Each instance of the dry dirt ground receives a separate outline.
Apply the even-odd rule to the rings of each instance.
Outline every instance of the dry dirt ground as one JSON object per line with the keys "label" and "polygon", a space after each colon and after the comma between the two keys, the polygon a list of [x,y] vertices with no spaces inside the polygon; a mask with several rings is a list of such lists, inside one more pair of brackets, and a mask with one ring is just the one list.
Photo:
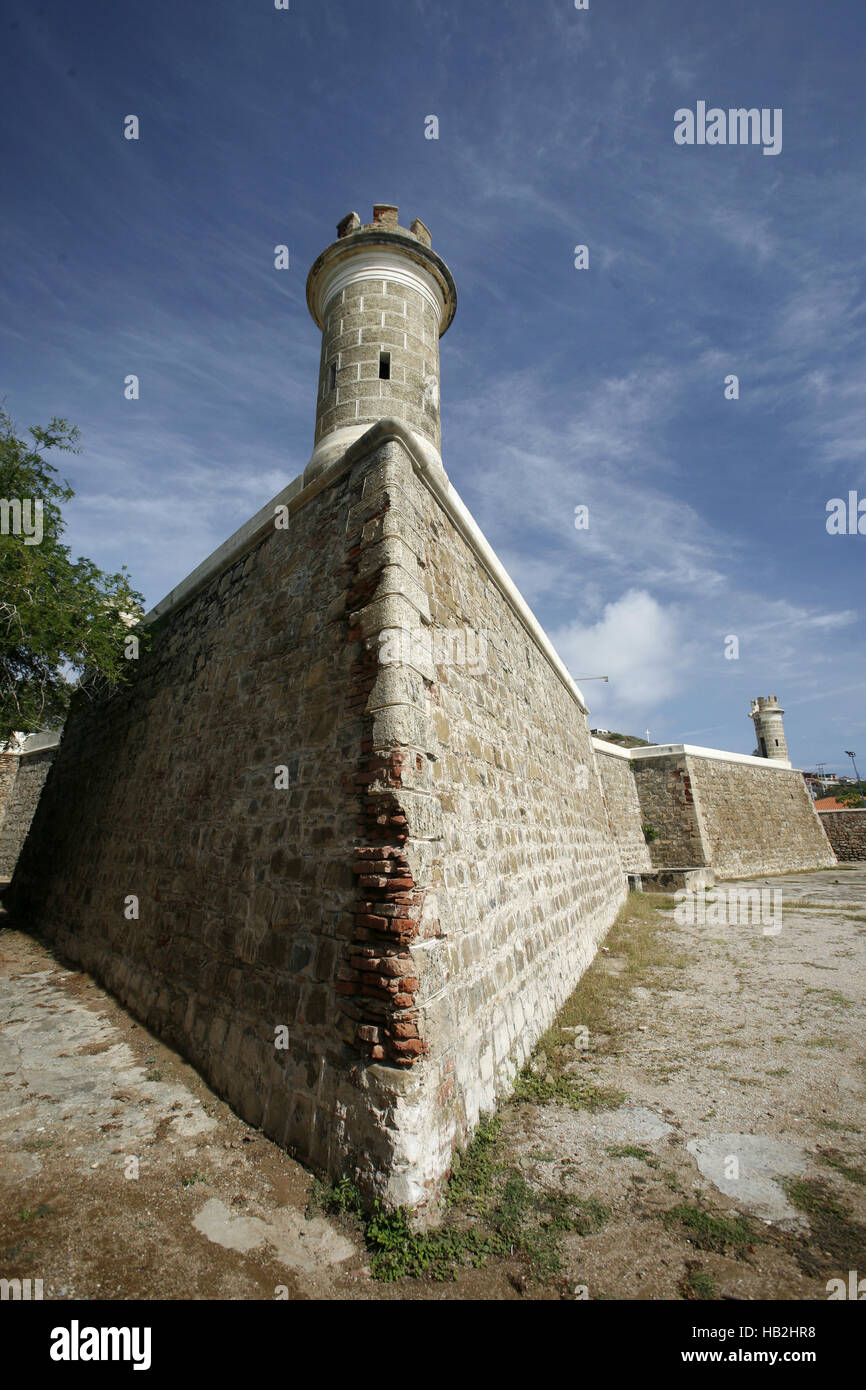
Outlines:
{"label": "dry dirt ground", "polygon": [[866,1276],[866,1069],[863,1052],[866,972],[866,865],[749,882],[781,891],[781,918],[747,925],[675,921],[668,901],[635,894],[600,955],[542,1044],[520,1085],[521,1098],[503,1105],[482,1162],[463,1164],[471,1198],[449,1211],[450,1228],[498,1233],[499,1251],[479,1268],[460,1266],[453,1280],[375,1280],[358,1223],[311,1206],[312,1178],[298,1163],[235,1117],[188,1066],[86,976],[65,967],[36,939],[6,926],[0,936],[0,1278],[42,1278],[45,1299],[552,1299],[826,1299],[828,1279]]}

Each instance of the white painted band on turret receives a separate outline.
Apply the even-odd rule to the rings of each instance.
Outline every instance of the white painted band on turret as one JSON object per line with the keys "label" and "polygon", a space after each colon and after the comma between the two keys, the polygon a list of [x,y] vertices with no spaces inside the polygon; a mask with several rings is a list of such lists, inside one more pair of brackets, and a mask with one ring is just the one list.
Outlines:
{"label": "white painted band on turret", "polygon": [[316,310],[319,318],[323,318],[329,301],[349,285],[360,282],[380,279],[410,288],[421,294],[435,311],[441,332],[446,310],[445,299],[434,277],[419,264],[412,262],[403,252],[382,246],[358,248],[323,268],[316,289]]}

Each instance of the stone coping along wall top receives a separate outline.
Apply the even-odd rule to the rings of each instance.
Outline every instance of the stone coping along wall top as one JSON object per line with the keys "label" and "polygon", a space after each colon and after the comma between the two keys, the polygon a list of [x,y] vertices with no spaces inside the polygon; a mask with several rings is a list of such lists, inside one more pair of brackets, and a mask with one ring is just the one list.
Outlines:
{"label": "stone coping along wall top", "polygon": [[631,750],[616,744],[610,743],[593,735],[591,741],[594,749],[604,755],[617,756],[629,762]]}
{"label": "stone coping along wall top", "polygon": [[754,756],[684,744],[653,745],[649,747],[639,747],[628,749],[593,737],[593,744],[599,752],[617,755],[633,760],[684,755],[703,758],[737,762],[764,768],[772,768],[783,771],[792,769],[791,762],[774,759],[766,759]]}
{"label": "stone coping along wall top", "polygon": [[387,418],[376,423],[337,460],[312,480],[305,482],[303,474],[298,476],[198,566],[145,616],[144,623],[150,625],[187,603],[202,587],[246,552],[274,525],[275,508],[285,505],[291,516],[372,451],[390,440],[397,440],[406,449],[416,473],[439,501],[524,626],[539,650],[584,713],[588,712],[583,696],[546,634],[448,478],[439,461],[438,452],[397,419]]}

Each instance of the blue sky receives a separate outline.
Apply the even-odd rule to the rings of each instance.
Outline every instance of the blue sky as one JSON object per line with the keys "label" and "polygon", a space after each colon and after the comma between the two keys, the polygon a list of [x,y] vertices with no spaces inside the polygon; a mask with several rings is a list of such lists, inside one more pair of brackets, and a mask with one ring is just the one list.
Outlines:
{"label": "blue sky", "polygon": [[[864,71],[866,36],[861,0],[731,0],[594,0],[581,12],[568,0],[293,0],[287,13],[266,0],[6,2],[0,28],[4,211],[0,233],[0,392],[20,427],[61,413],[82,427],[84,452],[63,464],[74,489],[66,540],[108,570],[125,563],[150,606],[305,466],[312,448],[319,337],[304,304],[306,270],[352,208],[367,222],[374,200],[399,203],[403,225],[421,216],[458,281],[459,312],[442,345],[443,456],[449,475],[576,677],[608,673],[610,684],[586,683],[593,725],[751,753],[750,697],[778,693],[794,763],[846,769],[845,748],[866,754],[863,594],[866,536],[828,536],[826,501],[866,490]],[[708,105],[783,109],[783,152],[766,157],[759,146],[676,146],[674,111]],[[290,246],[291,270],[274,270],[273,247]],[[140,140],[123,140],[123,118],[139,115]],[[574,270],[574,245],[590,246],[590,269]],[[141,379],[140,401],[123,399],[128,372]],[[723,399],[727,374],[740,376],[740,400]],[[426,115],[439,116],[440,140],[424,140]],[[574,529],[575,506],[589,506],[589,529]],[[726,636],[738,636],[740,660],[724,659]]]}

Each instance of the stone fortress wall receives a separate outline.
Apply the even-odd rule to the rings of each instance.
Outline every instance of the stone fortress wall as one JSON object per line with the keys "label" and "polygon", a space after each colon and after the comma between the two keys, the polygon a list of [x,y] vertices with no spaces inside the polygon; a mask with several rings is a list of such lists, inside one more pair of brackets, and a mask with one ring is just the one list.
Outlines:
{"label": "stone fortress wall", "polygon": [[0,829],[13,792],[19,764],[19,754],[15,752],[1,752],[0,757]]}
{"label": "stone fortress wall", "polygon": [[775,874],[834,866],[835,859],[801,773],[760,757],[743,763],[735,756],[719,756],[691,751],[687,756],[707,860],[721,877],[736,877],[766,873]]}
{"label": "stone fortress wall", "polygon": [[[356,774],[359,754],[358,712],[351,707],[352,648],[347,641],[346,596],[350,586],[345,527],[362,482],[347,475],[291,516],[289,530],[276,530],[272,514],[200,584],[161,605],[152,618],[152,649],[142,652],[131,679],[109,699],[74,703],[55,765],[6,901],[13,912],[39,925],[73,959],[107,985],[139,1018],[182,1051],[245,1118],[324,1169],[333,1171],[355,1099],[334,1017],[334,984],[355,892],[350,853],[358,815],[346,788]],[[275,1049],[275,1027],[289,1027],[289,1048]]]}
{"label": "stone fortress wall", "polygon": [[688,766],[683,752],[671,747],[651,758],[631,761],[635,779],[641,819],[656,834],[648,845],[653,869],[687,866],[699,866],[707,864]]}
{"label": "stone fortress wall", "polygon": [[405,615],[410,623],[432,624],[432,634],[476,632],[482,643],[465,642],[467,657],[413,673],[391,671],[397,692],[408,681],[410,702],[403,707],[404,728],[396,730],[410,774],[420,753],[430,800],[418,805],[414,791],[399,798],[410,825],[427,826],[432,857],[425,866],[427,894],[436,898],[437,931],[424,933],[413,954],[419,981],[419,1032],[427,1048],[418,1080],[425,1092],[422,1134],[436,1134],[439,1148],[432,1170],[443,1168],[455,1143],[466,1140],[481,1112],[492,1109],[591,961],[626,896],[626,886],[595,771],[587,715],[582,699],[445,477],[404,461],[387,518],[408,575],[400,591],[416,595],[419,613]]}
{"label": "stone fortress wall", "polygon": [[651,871],[653,865],[650,850],[642,829],[644,819],[640,804],[634,770],[629,750],[594,737],[592,741],[596,764],[611,828],[626,875]]}
{"label": "stone fortress wall", "polygon": [[[621,768],[625,756],[633,773],[637,794],[638,814],[616,790],[619,804],[627,813],[615,827],[625,870],[636,873],[633,845],[642,823],[651,826],[657,836],[647,845],[653,869],[711,866],[720,877],[781,873],[834,865],[835,857],[801,774],[786,762],[684,745],[664,745],[619,750]],[[601,739],[593,739],[606,796],[613,762]]]}
{"label": "stone fortress wall", "polygon": [[26,738],[18,750],[0,752],[0,879],[11,878],[41,795],[44,784],[57,750],[59,734],[35,734]]}
{"label": "stone fortress wall", "polygon": [[819,817],[837,858],[840,862],[859,861],[866,861],[866,809],[851,808],[843,810],[831,810],[818,812]]}
{"label": "stone fortress wall", "polygon": [[[572,768],[593,759],[585,707],[444,477],[428,478],[404,427],[392,420],[373,427],[327,478],[290,493],[290,528],[250,528],[213,568],[154,611],[152,648],[142,654],[132,681],[103,702],[77,701],[9,895],[9,904],[115,992],[145,1023],[180,1049],[243,1117],[334,1178],[348,1171],[392,1201],[433,1208],[453,1150],[503,1091],[590,961],[625,897],[625,883],[596,776],[576,798]],[[425,661],[423,649],[393,661],[385,642],[420,629],[485,633],[484,665]],[[275,1029],[287,1027],[288,1047],[275,1048]]]}

